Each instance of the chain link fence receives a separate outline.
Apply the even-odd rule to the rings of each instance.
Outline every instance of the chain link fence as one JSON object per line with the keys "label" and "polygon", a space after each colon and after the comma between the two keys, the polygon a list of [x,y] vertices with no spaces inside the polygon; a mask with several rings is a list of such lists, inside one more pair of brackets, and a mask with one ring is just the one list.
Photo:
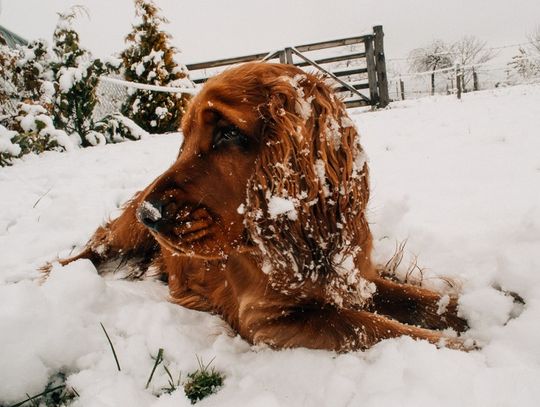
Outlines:
{"label": "chain link fence", "polygon": [[93,116],[94,120],[98,121],[104,117],[110,115],[120,112],[122,105],[129,95],[138,90],[143,90],[159,92],[180,93],[186,93],[193,94],[197,93],[199,87],[188,79],[184,80],[180,87],[169,87],[143,84],[125,81],[117,77],[111,77],[105,76],[100,78],[99,84],[96,89],[96,95],[98,102],[94,109]]}

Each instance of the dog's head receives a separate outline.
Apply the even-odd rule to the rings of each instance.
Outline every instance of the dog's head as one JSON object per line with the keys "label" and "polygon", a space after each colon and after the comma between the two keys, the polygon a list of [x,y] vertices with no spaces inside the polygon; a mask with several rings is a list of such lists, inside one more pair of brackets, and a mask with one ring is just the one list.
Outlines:
{"label": "dog's head", "polygon": [[355,303],[343,293],[350,291],[351,298],[359,294],[350,287],[358,286],[361,268],[370,267],[371,236],[365,217],[365,210],[369,195],[368,170],[355,128],[344,107],[321,78],[308,74],[293,66],[263,63],[249,63],[229,70],[208,81],[202,90],[192,101],[183,121],[184,144],[176,161],[148,190],[138,211],[139,217],[162,245],[177,253],[205,258],[225,257],[232,252],[249,251],[256,254],[264,271],[270,274],[272,283],[279,289],[302,296],[318,287],[324,287],[323,300],[338,303],[343,301]]}

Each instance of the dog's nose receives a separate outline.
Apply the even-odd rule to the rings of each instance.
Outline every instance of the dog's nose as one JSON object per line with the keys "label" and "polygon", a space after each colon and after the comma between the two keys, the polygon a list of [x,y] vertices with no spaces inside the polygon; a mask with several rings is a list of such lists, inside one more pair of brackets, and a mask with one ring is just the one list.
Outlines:
{"label": "dog's nose", "polygon": [[136,213],[138,220],[142,223],[147,227],[151,229],[156,230],[163,218],[162,213],[162,205],[148,201],[143,201],[139,206]]}

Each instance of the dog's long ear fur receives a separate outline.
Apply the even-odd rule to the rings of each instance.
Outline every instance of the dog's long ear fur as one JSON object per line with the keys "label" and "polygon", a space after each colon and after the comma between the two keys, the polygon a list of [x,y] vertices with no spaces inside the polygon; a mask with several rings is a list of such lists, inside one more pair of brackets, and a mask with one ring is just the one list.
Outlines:
{"label": "dog's long ear fur", "polygon": [[365,209],[369,197],[368,170],[364,153],[359,145],[358,134],[343,105],[321,78],[293,69],[286,75],[270,78],[263,86],[267,93],[267,102],[258,108],[266,124],[261,140],[262,150],[256,164],[256,171],[248,186],[247,196],[246,226],[251,238],[260,248],[264,271],[269,273],[272,284],[280,290],[313,300],[314,295],[321,300],[341,306],[362,305],[369,296],[371,287],[360,277],[370,266],[371,237],[365,217]]}

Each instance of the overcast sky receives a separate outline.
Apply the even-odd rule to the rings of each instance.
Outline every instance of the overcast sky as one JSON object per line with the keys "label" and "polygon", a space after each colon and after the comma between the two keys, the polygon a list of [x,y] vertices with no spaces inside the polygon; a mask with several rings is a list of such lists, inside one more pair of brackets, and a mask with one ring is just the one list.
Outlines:
{"label": "overcast sky", "polygon": [[[405,57],[410,50],[436,39],[453,41],[464,35],[476,35],[493,47],[524,42],[527,34],[540,24],[540,0],[446,0],[271,0],[155,0],[171,23],[164,27],[173,35],[175,45],[181,49],[186,63],[272,50],[280,47],[362,34],[376,24],[384,25],[387,59]],[[123,38],[129,32],[134,13],[132,0],[2,0],[0,23],[27,39],[44,38],[50,41],[57,19],[56,13],[74,4],[84,4],[90,12],[90,20],[83,16],[78,22],[82,43],[97,56],[105,56],[123,49]]]}

